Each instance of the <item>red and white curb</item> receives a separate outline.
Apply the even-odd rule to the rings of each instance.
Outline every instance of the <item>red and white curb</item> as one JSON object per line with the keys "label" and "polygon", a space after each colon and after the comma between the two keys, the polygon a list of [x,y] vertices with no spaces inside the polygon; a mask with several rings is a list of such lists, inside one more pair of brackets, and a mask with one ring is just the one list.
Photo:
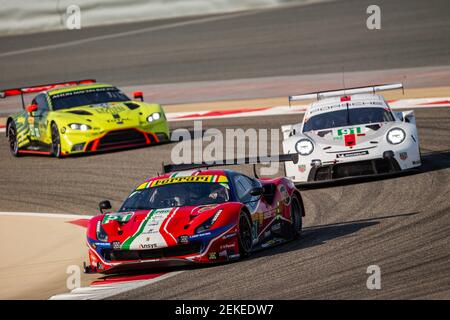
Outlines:
{"label": "red and white curb", "polygon": [[[233,118],[269,116],[296,114],[303,114],[308,106],[309,105],[293,105],[291,106],[284,106],[261,108],[249,108],[225,110],[204,111],[192,112],[180,112],[166,113],[166,116],[169,122],[195,120],[222,119]],[[404,109],[409,108],[416,109],[436,107],[450,107],[450,98],[442,98],[405,99],[388,101],[392,109]]]}
{"label": "red and white curb", "polygon": [[[250,117],[273,116],[295,114],[303,114],[308,106],[309,105],[294,105],[292,106],[285,106],[254,108],[245,108],[224,110],[220,110],[181,112],[169,112],[165,114],[169,122],[197,120],[222,119]],[[450,97],[443,97],[439,98],[406,99],[388,101],[393,110],[410,108],[415,109],[442,107],[450,107]],[[6,128],[5,125],[0,125],[0,132],[5,132]]]}
{"label": "red and white curb", "polygon": [[[105,299],[112,296],[130,291],[149,285],[174,276],[183,272],[184,271],[179,271],[163,274],[147,275],[148,279],[144,280],[137,280],[132,277],[116,282],[109,281],[105,280],[106,284],[99,284],[96,282],[87,287],[76,288],[69,293],[55,295],[49,298],[52,300],[94,300]],[[144,275],[140,277],[146,277]]]}

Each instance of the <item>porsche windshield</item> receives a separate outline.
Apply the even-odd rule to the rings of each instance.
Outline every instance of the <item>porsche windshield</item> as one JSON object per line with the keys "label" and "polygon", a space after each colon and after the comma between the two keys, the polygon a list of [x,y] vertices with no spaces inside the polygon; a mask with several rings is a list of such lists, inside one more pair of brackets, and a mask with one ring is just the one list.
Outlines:
{"label": "porsche windshield", "polygon": [[386,122],[394,121],[391,111],[378,107],[368,107],[364,108],[354,108],[346,109],[324,113],[313,116],[304,123],[303,132],[313,131],[346,126],[366,124]]}
{"label": "porsche windshield", "polygon": [[101,104],[111,102],[115,102],[130,101],[130,99],[118,89],[114,87],[105,87],[103,88],[95,88],[65,92],[53,95],[51,95],[52,106],[54,111],[58,110],[76,107],[80,106]]}
{"label": "porsche windshield", "polygon": [[134,191],[127,199],[122,206],[120,211],[126,211],[145,210],[165,208],[187,206],[194,206],[225,203],[229,200],[229,192],[228,187],[223,184],[217,183],[175,183],[156,187],[152,187]]}

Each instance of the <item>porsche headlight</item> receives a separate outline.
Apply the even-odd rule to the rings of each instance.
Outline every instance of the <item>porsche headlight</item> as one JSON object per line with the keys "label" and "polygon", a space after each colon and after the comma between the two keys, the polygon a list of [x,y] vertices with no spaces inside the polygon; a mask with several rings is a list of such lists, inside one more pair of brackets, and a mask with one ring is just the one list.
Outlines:
{"label": "porsche headlight", "polygon": [[297,152],[301,155],[306,156],[311,154],[312,153],[314,149],[314,145],[313,144],[310,140],[306,139],[302,139],[298,141],[295,146]]}
{"label": "porsche headlight", "polygon": [[97,240],[101,241],[102,242],[108,242],[108,236],[105,231],[103,227],[102,226],[101,221],[100,219],[97,223],[96,228],[96,232]]}
{"label": "porsche headlight", "polygon": [[216,221],[223,210],[221,209],[219,209],[214,215],[209,218],[203,223],[198,227],[197,227],[195,231],[196,233],[200,233],[210,229],[215,222]]}
{"label": "porsche headlight", "polygon": [[404,130],[399,128],[393,128],[388,132],[386,137],[388,142],[391,144],[396,145],[402,143],[405,139],[406,135]]}
{"label": "porsche headlight", "polygon": [[147,117],[147,121],[150,122],[156,121],[160,119],[161,118],[161,114],[158,112],[156,112]]}
{"label": "porsche headlight", "polygon": [[92,129],[89,125],[76,123],[71,123],[73,124],[69,124],[69,126],[72,130],[76,130],[85,131]]}

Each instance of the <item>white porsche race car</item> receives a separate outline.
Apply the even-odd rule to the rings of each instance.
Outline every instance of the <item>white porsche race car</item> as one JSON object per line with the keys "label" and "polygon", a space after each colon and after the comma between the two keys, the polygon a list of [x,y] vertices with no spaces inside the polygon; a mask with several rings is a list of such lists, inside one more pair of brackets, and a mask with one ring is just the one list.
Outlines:
{"label": "white porsche race car", "polygon": [[283,136],[283,153],[299,153],[298,163],[290,162],[285,163],[286,176],[290,178],[297,183],[305,183],[371,175],[376,174],[386,174],[414,168],[421,165],[421,160],[417,130],[413,111],[393,112],[383,97],[374,92],[386,90],[403,89],[402,83],[368,87],[353,88],[335,91],[327,91],[289,97],[290,101],[318,99],[307,108],[302,123],[282,126]]}

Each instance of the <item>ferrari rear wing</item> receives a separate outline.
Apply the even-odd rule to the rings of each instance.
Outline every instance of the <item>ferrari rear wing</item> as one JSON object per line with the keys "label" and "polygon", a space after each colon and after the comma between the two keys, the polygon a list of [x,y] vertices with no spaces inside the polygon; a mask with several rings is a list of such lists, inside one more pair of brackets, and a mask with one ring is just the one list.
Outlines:
{"label": "ferrari rear wing", "polygon": [[167,173],[188,170],[205,168],[223,166],[237,165],[248,164],[267,163],[274,162],[287,162],[292,161],[297,164],[298,160],[298,154],[297,153],[293,154],[286,154],[270,156],[260,157],[250,157],[230,159],[224,160],[217,162],[208,163],[204,162],[203,163],[175,164],[171,164],[163,165],[163,173]]}
{"label": "ferrari rear wing", "polygon": [[97,82],[95,79],[85,79],[81,80],[78,80],[63,82],[47,84],[35,85],[27,87],[15,88],[0,90],[0,98],[4,98],[21,95],[22,107],[25,108],[25,104],[23,95],[25,94],[36,93],[49,90],[58,87],[70,86],[84,84],[89,84]]}
{"label": "ferrari rear wing", "polygon": [[337,90],[323,91],[316,92],[298,95],[289,96],[289,105],[291,101],[308,100],[319,100],[324,98],[340,96],[344,96],[348,95],[366,93],[372,93],[374,94],[379,91],[395,90],[400,89],[404,89],[403,84],[401,83],[396,83],[394,84],[386,84],[370,86],[362,87],[356,87]]}

